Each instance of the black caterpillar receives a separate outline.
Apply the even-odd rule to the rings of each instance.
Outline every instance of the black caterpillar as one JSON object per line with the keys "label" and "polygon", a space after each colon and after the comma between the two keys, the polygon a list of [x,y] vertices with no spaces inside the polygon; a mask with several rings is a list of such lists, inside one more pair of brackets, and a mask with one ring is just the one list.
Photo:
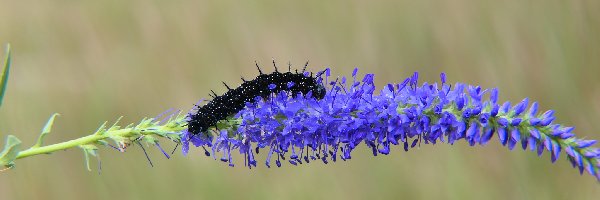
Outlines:
{"label": "black caterpillar", "polygon": [[[213,100],[202,106],[196,105],[197,109],[196,113],[191,115],[188,121],[188,132],[193,135],[205,132],[211,127],[216,125],[218,121],[223,120],[227,117],[235,114],[242,110],[247,102],[252,103],[256,102],[255,98],[259,96],[264,99],[268,98],[271,94],[283,91],[289,91],[294,96],[300,93],[304,95],[311,92],[313,97],[317,99],[324,98],[326,91],[325,87],[317,81],[316,77],[320,76],[322,72],[313,77],[312,73],[308,76],[303,74],[309,62],[307,62],[301,73],[296,72],[294,73],[290,72],[291,65],[288,66],[288,72],[282,73],[278,71],[274,61],[275,72],[264,75],[256,62],[256,66],[260,74],[253,80],[247,81],[242,78],[243,83],[237,88],[231,89],[227,84],[223,83],[228,90],[225,94],[218,96],[212,91]],[[287,87],[290,82],[294,84],[292,87]],[[276,88],[272,88],[273,84]],[[271,90],[269,87],[271,85]]]}

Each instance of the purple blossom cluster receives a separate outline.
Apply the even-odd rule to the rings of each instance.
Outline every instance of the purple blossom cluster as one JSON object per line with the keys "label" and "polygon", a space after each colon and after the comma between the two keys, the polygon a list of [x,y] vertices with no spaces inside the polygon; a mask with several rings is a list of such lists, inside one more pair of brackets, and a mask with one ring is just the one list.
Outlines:
{"label": "purple blossom cluster", "polygon": [[[558,159],[562,150],[566,151],[566,158],[581,172],[586,171],[600,180],[600,149],[593,147],[595,140],[582,140],[574,137],[573,128],[553,123],[555,118],[551,110],[538,114],[538,103],[525,99],[513,106],[510,102],[498,103],[498,89],[484,89],[480,87],[457,83],[453,85],[446,83],[446,74],[441,74],[441,85],[425,83],[418,87],[418,72],[398,84],[388,84],[375,94],[374,74],[366,74],[361,80],[357,80],[357,68],[352,72],[352,80],[348,80],[344,77],[330,80],[330,69],[325,69],[325,78],[319,78],[319,83],[328,85],[325,97],[319,100],[311,97],[311,93],[304,95],[293,95],[285,91],[277,93],[266,99],[259,98],[255,104],[247,103],[244,109],[216,127],[204,133],[194,135],[187,132],[182,133],[183,154],[187,154],[189,150],[189,142],[204,149],[207,156],[212,155],[216,159],[218,154],[222,155],[221,160],[233,167],[232,152],[237,151],[244,156],[244,165],[251,168],[257,166],[255,155],[266,150],[267,154],[265,164],[270,167],[273,161],[279,168],[284,160],[294,165],[320,160],[326,164],[331,161],[351,159],[352,152],[359,144],[363,143],[372,150],[373,155],[390,154],[392,146],[399,145],[406,151],[420,144],[435,144],[439,142],[453,144],[460,140],[465,140],[470,146],[487,144],[495,134],[501,144],[512,150],[519,144],[524,149],[529,149],[540,155],[545,151],[549,151],[552,162]],[[294,87],[294,83],[289,83],[287,87]]]}

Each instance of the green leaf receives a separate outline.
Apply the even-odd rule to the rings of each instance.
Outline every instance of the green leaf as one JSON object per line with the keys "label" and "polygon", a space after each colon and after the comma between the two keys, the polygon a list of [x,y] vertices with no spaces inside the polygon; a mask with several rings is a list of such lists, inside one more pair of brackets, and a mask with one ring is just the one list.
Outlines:
{"label": "green leaf", "polygon": [[43,142],[44,139],[47,134],[51,132],[51,129],[53,124],[56,117],[60,115],[61,114],[55,113],[49,118],[49,119],[43,129],[36,143],[32,148],[36,148],[42,146]]}
{"label": "green leaf", "polygon": [[109,121],[105,121],[95,132],[93,135],[100,135],[104,134],[106,125],[108,122]]}
{"label": "green leaf", "polygon": [[6,48],[6,55],[3,68],[0,75],[0,107],[2,104],[3,98],[5,93],[8,79],[10,66],[11,64],[11,59],[10,44],[8,44]]}
{"label": "green leaf", "polygon": [[147,143],[152,145],[156,145],[158,141],[156,138],[150,135],[144,135],[143,137],[143,141]]}
{"label": "green leaf", "polygon": [[19,153],[20,152],[20,148],[21,142],[18,138],[12,135],[8,135],[7,137],[6,144],[2,152],[0,152],[0,165],[9,168],[14,166],[14,161]]}
{"label": "green leaf", "polygon": [[109,129],[114,130],[121,128],[119,127],[118,124],[123,117],[124,116],[120,116]]}
{"label": "green leaf", "polygon": [[86,166],[87,170],[90,171],[91,171],[90,165],[90,161],[89,157],[91,156],[98,157],[98,153],[97,152],[98,148],[94,145],[86,144],[88,145],[79,145],[79,147],[83,150],[85,158]]}

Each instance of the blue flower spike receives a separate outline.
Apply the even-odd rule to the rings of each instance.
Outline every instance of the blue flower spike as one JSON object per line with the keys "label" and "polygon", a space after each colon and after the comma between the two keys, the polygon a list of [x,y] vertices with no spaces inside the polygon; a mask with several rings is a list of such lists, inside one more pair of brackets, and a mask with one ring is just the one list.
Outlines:
{"label": "blue flower spike", "polygon": [[[518,146],[525,150],[528,149],[542,155],[544,151],[548,151],[553,163],[559,158],[562,150],[566,152],[566,159],[582,173],[586,171],[600,180],[600,149],[593,146],[597,141],[574,138],[573,128],[554,123],[554,111],[548,111],[538,114],[538,102],[531,103],[527,97],[512,107],[510,102],[499,103],[497,88],[486,89],[461,83],[448,84],[445,73],[440,74],[441,83],[425,83],[418,85],[418,72],[399,84],[388,84],[376,94],[373,74],[367,74],[361,79],[357,78],[357,69],[353,70],[351,79],[346,84],[346,78],[329,82],[330,70],[326,69],[324,79],[319,79],[321,84],[329,87],[324,98],[320,100],[311,97],[310,93],[306,95],[293,95],[284,91],[273,95],[270,99],[261,99],[254,104],[247,103],[244,109],[224,122],[227,126],[212,129],[202,134],[193,135],[184,131],[182,137],[183,153],[187,155],[190,142],[197,147],[209,148],[214,159],[219,158],[233,167],[232,152],[237,151],[244,156],[244,165],[250,168],[257,166],[255,153],[266,152],[265,166],[271,167],[273,160],[278,168],[286,158],[290,164],[297,165],[319,160],[326,164],[332,161],[352,159],[352,151],[363,142],[375,154],[390,154],[392,146],[400,145],[405,151],[423,144],[435,144],[439,142],[451,144],[463,139],[471,146],[488,144],[495,134],[500,143],[511,150]],[[293,87],[295,83],[289,83],[287,87]]]}

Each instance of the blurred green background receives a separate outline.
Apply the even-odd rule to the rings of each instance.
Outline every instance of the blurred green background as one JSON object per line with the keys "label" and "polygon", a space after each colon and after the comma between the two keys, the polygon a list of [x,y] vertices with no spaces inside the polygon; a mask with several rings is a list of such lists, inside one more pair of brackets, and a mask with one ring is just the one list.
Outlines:
{"label": "blurred green background", "polygon": [[[0,139],[9,134],[17,135],[27,146],[32,145],[46,120],[53,112],[62,113],[45,143],[55,143],[90,134],[105,120],[114,120],[124,114],[124,124],[155,115],[171,108],[187,110],[201,98],[207,98],[210,88],[221,94],[225,90],[220,81],[238,85],[240,75],[249,78],[256,76],[255,59],[263,66],[264,71],[272,71],[270,62],[273,57],[284,67],[289,60],[296,69],[309,59],[312,72],[331,66],[334,75],[349,75],[355,66],[363,73],[375,73],[377,85],[401,81],[415,71],[419,71],[423,81],[437,81],[439,72],[447,72],[449,80],[500,88],[501,100],[520,101],[524,96],[540,102],[542,109],[555,109],[559,123],[576,126],[577,136],[600,140],[600,1],[589,0],[501,1],[486,0],[420,1],[168,1],[1,1],[0,5],[0,43],[12,43],[14,60],[5,101],[0,111]],[[18,160],[16,169],[0,174],[0,199],[357,199],[596,199],[600,195],[599,184],[590,175],[580,176],[562,156],[556,164],[551,164],[547,153],[540,159],[534,153],[500,147],[495,137],[491,145],[473,148],[462,142],[455,145],[426,145],[408,152],[396,147],[391,155],[374,157],[364,148],[357,150],[351,161],[331,164],[313,163],[296,167],[286,164],[282,168],[268,169],[263,165],[251,170],[241,167],[243,159],[236,157],[237,167],[233,168],[204,156],[198,148],[185,158],[179,152],[170,160],[165,159],[156,148],[149,151],[156,167],[151,168],[139,147],[122,154],[108,148],[101,149],[102,174],[85,171],[83,153],[76,149]],[[162,143],[168,149],[174,144]]]}

